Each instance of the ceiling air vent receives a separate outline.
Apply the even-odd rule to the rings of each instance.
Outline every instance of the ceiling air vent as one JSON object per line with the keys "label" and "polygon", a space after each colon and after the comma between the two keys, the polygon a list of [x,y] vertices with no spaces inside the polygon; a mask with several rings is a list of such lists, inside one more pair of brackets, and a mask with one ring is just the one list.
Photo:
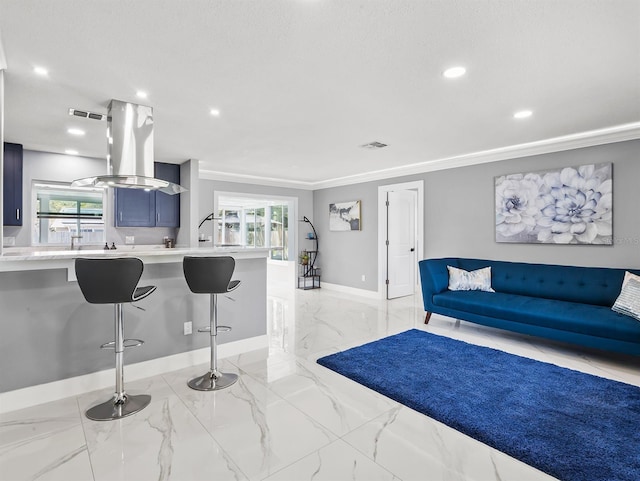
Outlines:
{"label": "ceiling air vent", "polygon": [[69,115],[78,116],[78,117],[87,118],[94,120],[98,120],[105,121],[107,120],[107,116],[103,114],[95,113],[82,110],[71,108],[69,110]]}
{"label": "ceiling air vent", "polygon": [[362,145],[361,146],[362,148],[373,149],[379,149],[387,146],[387,144],[382,143],[375,141],[373,142]]}

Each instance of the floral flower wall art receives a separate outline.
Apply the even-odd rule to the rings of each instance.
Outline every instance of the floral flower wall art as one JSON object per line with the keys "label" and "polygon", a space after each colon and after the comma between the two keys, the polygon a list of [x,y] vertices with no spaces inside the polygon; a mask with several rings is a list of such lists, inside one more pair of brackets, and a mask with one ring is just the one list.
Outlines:
{"label": "floral flower wall art", "polygon": [[532,173],[503,175],[495,178],[495,206],[496,242],[520,243],[613,245],[612,221],[613,217],[612,163],[600,163]]}

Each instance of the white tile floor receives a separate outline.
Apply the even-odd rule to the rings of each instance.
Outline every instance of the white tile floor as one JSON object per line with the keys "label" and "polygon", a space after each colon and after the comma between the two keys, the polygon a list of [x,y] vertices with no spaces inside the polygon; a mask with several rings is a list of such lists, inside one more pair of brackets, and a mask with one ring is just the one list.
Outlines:
{"label": "white tile floor", "polygon": [[538,471],[316,364],[316,358],[412,328],[418,328],[640,386],[640,359],[600,353],[482,327],[434,315],[428,327],[422,324],[423,314],[420,295],[391,301],[378,301],[341,294],[324,289],[305,291],[271,288],[268,303],[270,348],[223,360],[222,369],[240,374],[240,380],[233,387],[216,393],[192,391],[185,381],[207,370],[203,365],[126,384],[129,392],[151,393],[152,404],[136,415],[114,422],[92,422],[81,414],[91,405],[111,396],[111,388],[2,415],[0,425],[0,477],[3,481],[24,480],[247,480],[291,481],[392,480],[543,480],[552,478]]}

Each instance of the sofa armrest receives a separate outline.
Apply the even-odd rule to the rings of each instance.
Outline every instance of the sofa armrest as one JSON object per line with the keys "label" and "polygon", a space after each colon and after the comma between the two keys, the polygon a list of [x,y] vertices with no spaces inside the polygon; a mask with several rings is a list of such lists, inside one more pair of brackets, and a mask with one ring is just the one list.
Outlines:
{"label": "sofa armrest", "polygon": [[440,259],[426,259],[419,262],[419,267],[424,306],[426,311],[432,311],[432,299],[435,294],[442,293],[448,289],[449,278],[447,266],[458,267],[458,262],[457,258],[444,258]]}

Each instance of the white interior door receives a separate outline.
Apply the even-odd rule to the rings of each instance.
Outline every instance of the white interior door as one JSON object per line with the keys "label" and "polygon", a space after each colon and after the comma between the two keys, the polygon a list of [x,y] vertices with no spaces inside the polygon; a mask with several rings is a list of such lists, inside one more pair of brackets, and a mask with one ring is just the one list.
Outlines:
{"label": "white interior door", "polygon": [[415,293],[416,277],[416,216],[417,192],[412,190],[400,190],[398,191],[388,191],[387,196],[387,298],[391,299],[411,295]]}

